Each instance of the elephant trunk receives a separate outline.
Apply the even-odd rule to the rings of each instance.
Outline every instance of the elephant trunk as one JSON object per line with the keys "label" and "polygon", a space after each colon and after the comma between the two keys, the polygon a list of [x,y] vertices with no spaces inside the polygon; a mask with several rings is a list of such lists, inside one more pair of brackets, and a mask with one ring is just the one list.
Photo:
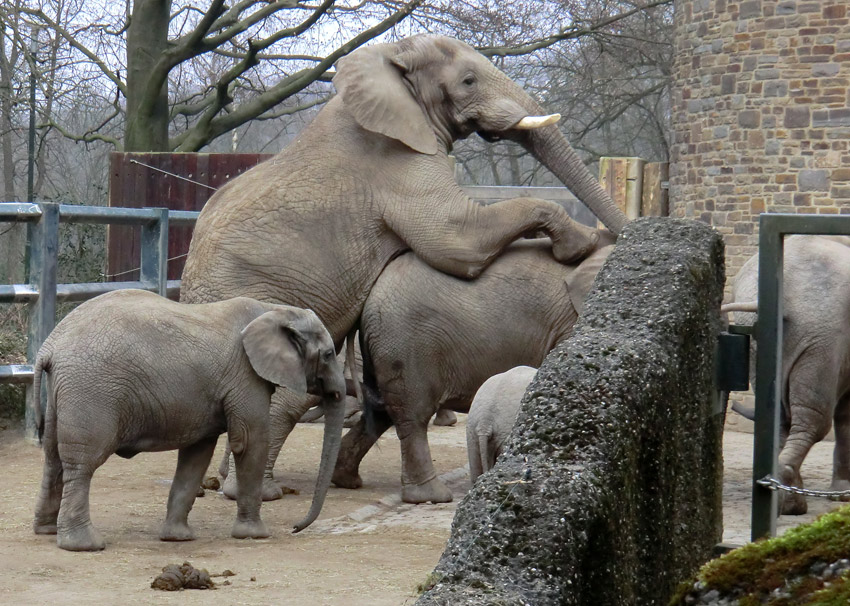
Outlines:
{"label": "elephant trunk", "polygon": [[299,532],[311,524],[318,516],[322,508],[330,483],[339,452],[343,428],[345,408],[344,390],[338,398],[328,395],[323,396],[322,405],[324,411],[325,421],[323,443],[321,459],[315,490],[310,509],[305,518],[294,526],[293,534]]}
{"label": "elephant trunk", "polygon": [[607,228],[618,236],[629,219],[617,206],[611,197],[601,186],[598,181],[591,173],[555,124],[524,132],[528,134],[521,142],[527,150],[531,153],[568,187],[573,194],[588,207]]}

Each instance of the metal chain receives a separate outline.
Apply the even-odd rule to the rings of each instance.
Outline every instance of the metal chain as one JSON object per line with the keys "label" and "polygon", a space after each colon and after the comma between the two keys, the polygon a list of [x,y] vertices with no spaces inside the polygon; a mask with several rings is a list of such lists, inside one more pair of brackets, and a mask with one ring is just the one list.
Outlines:
{"label": "metal chain", "polygon": [[758,484],[772,491],[782,490],[796,494],[819,497],[837,497],[850,496],[850,490],[838,491],[831,491],[813,490],[802,488],[786,486],[774,478],[768,475],[757,481]]}

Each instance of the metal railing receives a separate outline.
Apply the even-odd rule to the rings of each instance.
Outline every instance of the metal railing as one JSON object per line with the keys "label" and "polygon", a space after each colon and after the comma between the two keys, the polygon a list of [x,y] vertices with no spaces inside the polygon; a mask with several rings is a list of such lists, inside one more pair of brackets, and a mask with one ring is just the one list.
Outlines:
{"label": "metal railing", "polygon": [[[28,284],[0,285],[0,303],[28,303],[27,365],[0,365],[0,383],[26,384],[26,435],[33,439],[36,434],[32,388],[33,364],[39,348],[55,326],[56,303],[83,301],[107,292],[129,288],[140,288],[174,298],[179,294],[180,280],[167,280],[168,226],[193,226],[200,213],[195,211],[179,211],[162,208],[123,208],[58,204],[0,203],[0,222],[18,222],[31,224],[31,249]],[[59,240],[58,231],[59,223],[79,223],[141,226],[140,281],[80,283],[57,283],[57,273]],[[474,199],[491,202],[521,196],[537,197],[560,203],[576,221],[595,226],[596,217],[567,190],[561,187],[512,187],[464,186],[464,190]],[[44,398],[40,397],[37,405],[44,407]]]}
{"label": "metal railing", "polygon": [[760,214],[759,234],[758,316],[755,333],[758,345],[756,366],[752,511],[751,532],[752,540],[776,534],[777,492],[759,483],[766,475],[775,478],[777,474],[782,380],[781,371],[783,328],[783,274],[784,236],[794,234],[823,235],[850,235],[850,216],[814,216],[791,214]]}
{"label": "metal railing", "polygon": [[[193,226],[200,213],[156,208],[137,209],[56,204],[0,203],[0,222],[19,222],[31,224],[30,284],[0,285],[0,303],[27,303],[29,307],[27,346],[27,364],[0,366],[0,382],[27,384],[26,403],[26,435],[32,439],[36,434],[34,408],[36,401],[32,392],[33,362],[41,345],[55,326],[56,303],[64,301],[83,301],[114,290],[136,288],[152,291],[164,296],[176,296],[179,292],[180,280],[167,280],[168,225]],[[60,223],[79,223],[141,226],[140,281],[65,284],[57,284],[57,275]],[[43,399],[38,395],[37,404],[43,407]]]}

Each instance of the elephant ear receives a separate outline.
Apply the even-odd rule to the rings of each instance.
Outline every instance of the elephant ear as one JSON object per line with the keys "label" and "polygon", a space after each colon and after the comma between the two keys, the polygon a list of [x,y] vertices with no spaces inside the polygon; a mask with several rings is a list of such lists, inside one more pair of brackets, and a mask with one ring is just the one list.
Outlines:
{"label": "elephant ear", "polygon": [[249,323],[242,331],[242,344],[252,367],[261,378],[302,394],[307,392],[305,358],[306,343],[300,327],[305,320],[292,310],[278,310],[266,312]]}
{"label": "elephant ear", "polygon": [[581,315],[586,297],[589,292],[598,273],[607,258],[614,248],[613,244],[598,249],[578,265],[565,279],[570,299],[577,314]]}
{"label": "elephant ear", "polygon": [[345,106],[353,115],[358,124],[367,130],[398,140],[417,152],[432,155],[437,152],[437,139],[417,100],[403,80],[404,66],[400,60],[397,47],[393,44],[377,44],[362,48],[339,60],[333,82],[340,94]]}

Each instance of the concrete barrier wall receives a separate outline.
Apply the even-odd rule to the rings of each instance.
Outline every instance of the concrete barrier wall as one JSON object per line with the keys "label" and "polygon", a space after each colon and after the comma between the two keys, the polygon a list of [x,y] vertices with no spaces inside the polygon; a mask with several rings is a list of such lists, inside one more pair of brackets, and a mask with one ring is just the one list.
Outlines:
{"label": "concrete barrier wall", "polygon": [[715,231],[698,221],[674,219],[640,219],[626,228],[616,249],[598,276],[574,335],[549,354],[526,394],[507,452],[492,471],[480,478],[457,510],[449,543],[431,579],[436,584],[419,599],[418,605],[469,604],[531,605],[566,604],[666,604],[677,583],[695,571],[722,536],[721,488],[723,411],[719,411],[713,385],[713,360],[724,281],[723,241]]}

